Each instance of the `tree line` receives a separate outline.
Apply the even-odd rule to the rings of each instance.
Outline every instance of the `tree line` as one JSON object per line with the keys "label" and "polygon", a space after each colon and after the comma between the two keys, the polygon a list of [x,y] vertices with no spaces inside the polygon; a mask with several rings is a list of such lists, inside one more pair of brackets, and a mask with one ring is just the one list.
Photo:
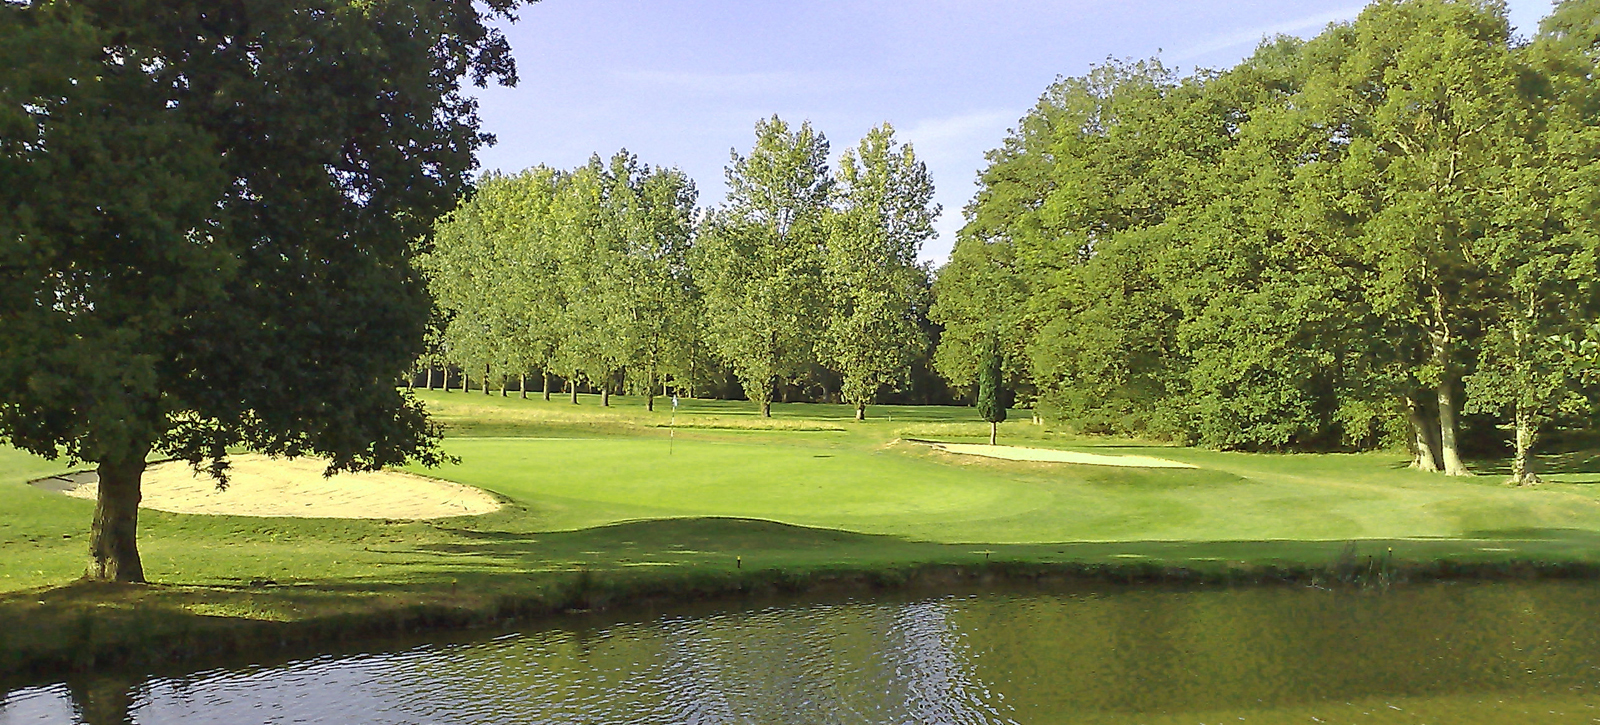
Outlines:
{"label": "tree line", "polygon": [[1515,481],[1535,481],[1529,452],[1552,421],[1586,425],[1594,399],[1600,204],[1600,118],[1600,2],[1562,1],[1530,40],[1512,35],[1503,3],[1471,0],[1382,0],[1308,41],[1274,38],[1236,67],[1179,77],[1158,61],[1108,62],[1085,76],[1056,81],[990,157],[950,260],[938,275],[931,318],[943,327],[935,367],[955,384],[971,384],[983,370],[984,350],[999,348],[1007,382],[1024,398],[1080,430],[1164,437],[1230,450],[1362,449],[1405,443],[1418,469],[1465,475],[1464,446],[1510,437]]}
{"label": "tree line", "polygon": [[865,406],[931,368],[949,387],[982,399],[992,421],[1012,398],[1079,431],[1141,435],[1237,450],[1359,450],[1406,444],[1418,469],[1466,474],[1465,458],[1510,438],[1515,481],[1537,481],[1529,454],[1551,423],[1585,427],[1600,389],[1596,222],[1600,206],[1599,1],[1562,1],[1530,40],[1512,35],[1503,3],[1484,0],[1381,0],[1309,41],[1275,37],[1235,67],[1180,76],[1156,60],[1107,62],[1081,77],[1058,79],[989,157],[950,260],[936,275],[915,260],[938,212],[926,168],[886,125],[875,129],[830,170],[824,135],[774,117],[757,124],[754,148],[730,160],[726,200],[700,213],[692,182],[675,169],[652,169],[626,153],[570,171],[537,168],[516,176],[489,176],[459,210],[442,221],[426,265],[441,309],[431,364],[502,383],[534,372],[568,386],[653,394],[664,385],[747,396],[766,413],[783,390]]}
{"label": "tree line", "polygon": [[658,390],[727,390],[733,384],[768,416],[773,399],[787,389],[810,388],[814,398],[836,398],[855,407],[858,419],[883,393],[907,388],[918,365],[926,369],[931,358],[930,271],[917,257],[939,212],[927,168],[887,123],[872,130],[830,170],[828,140],[806,122],[795,127],[775,116],[757,123],[755,144],[745,156],[735,152],[727,169],[728,197],[717,207],[701,212],[694,182],[675,168],[651,167],[626,151],[568,171],[537,167],[515,175],[487,175],[462,205],[437,223],[432,249],[420,259],[438,304],[430,352],[422,361],[424,385],[453,372],[465,388],[475,374],[485,393],[493,384],[526,392],[534,375],[548,400],[553,378],[577,401],[580,386],[591,387],[607,405],[613,392],[642,393],[651,409]]}

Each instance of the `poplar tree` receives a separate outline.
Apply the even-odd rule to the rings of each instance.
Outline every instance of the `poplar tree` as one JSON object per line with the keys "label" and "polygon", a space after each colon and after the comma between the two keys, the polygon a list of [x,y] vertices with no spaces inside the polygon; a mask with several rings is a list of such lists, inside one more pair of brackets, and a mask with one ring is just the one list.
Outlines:
{"label": "poplar tree", "polygon": [[695,319],[697,290],[689,262],[695,233],[697,191],[692,181],[679,169],[642,167],[626,187],[626,203],[622,216],[625,232],[624,268],[620,271],[628,294],[627,327],[631,344],[630,365],[641,373],[637,386],[644,394],[647,410],[653,410],[657,385],[665,371],[681,368],[690,353],[698,330]]}
{"label": "poplar tree", "polygon": [[548,369],[560,327],[551,323],[564,308],[549,247],[553,236],[551,208],[560,182],[560,173],[545,167],[537,167],[513,176],[490,174],[480,181],[471,195],[436,225],[434,250],[422,259],[435,300],[445,319],[441,340],[446,362],[479,371],[487,364],[502,383],[514,377],[524,383],[527,371]]}
{"label": "poplar tree", "polygon": [[872,129],[856,148],[844,151],[834,184],[840,208],[828,217],[824,283],[829,295],[829,312],[821,346],[824,359],[842,377],[841,398],[855,407],[856,420],[865,420],[865,409],[883,388],[904,385],[913,362],[927,347],[918,313],[926,307],[927,271],[916,262],[921,245],[935,234],[932,224],[940,209],[931,203],[934,187],[926,168],[909,145],[899,147],[889,124]]}
{"label": "poplar tree", "polygon": [[756,124],[756,142],[747,157],[734,152],[727,173],[729,193],[726,203],[708,215],[696,253],[712,345],[738,377],[748,398],[760,405],[763,416],[771,416],[771,400],[779,383],[798,378],[815,358],[817,320],[821,319],[824,217],[829,204],[831,182],[827,166],[828,142],[806,122],[795,129],[776,116]]}

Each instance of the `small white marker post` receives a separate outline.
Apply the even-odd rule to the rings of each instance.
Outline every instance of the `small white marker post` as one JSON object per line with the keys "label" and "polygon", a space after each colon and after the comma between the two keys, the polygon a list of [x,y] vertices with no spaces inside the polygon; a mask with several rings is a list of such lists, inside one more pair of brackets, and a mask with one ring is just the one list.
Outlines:
{"label": "small white marker post", "polygon": [[675,442],[675,415],[679,405],[679,398],[675,391],[672,397],[672,410],[669,422],[669,456],[673,455],[673,450]]}

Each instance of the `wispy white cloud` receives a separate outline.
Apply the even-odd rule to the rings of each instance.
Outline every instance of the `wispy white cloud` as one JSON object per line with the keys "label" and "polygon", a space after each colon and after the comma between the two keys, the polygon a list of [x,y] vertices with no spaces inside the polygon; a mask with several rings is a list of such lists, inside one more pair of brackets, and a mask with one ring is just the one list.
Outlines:
{"label": "wispy white cloud", "polygon": [[1017,111],[983,110],[944,117],[919,120],[908,127],[897,130],[900,141],[912,143],[920,158],[931,165],[938,165],[955,161],[965,162],[969,165],[980,163],[983,151],[999,144],[1006,129],[1017,120]]}
{"label": "wispy white cloud", "polygon": [[961,209],[975,190],[974,178],[984,164],[983,153],[1000,144],[1008,128],[1017,122],[1017,110],[973,110],[950,116],[921,119],[897,131],[899,139],[912,145],[920,159],[927,164],[936,184],[935,201],[943,207],[943,213],[934,225],[938,237],[929,241],[922,251],[922,259],[943,265],[963,223]]}
{"label": "wispy white cloud", "polygon": [[1196,59],[1221,51],[1258,43],[1263,39],[1282,34],[1294,35],[1309,30],[1319,30],[1330,23],[1353,19],[1360,13],[1365,4],[1353,4],[1343,8],[1310,16],[1242,30],[1213,37],[1177,51],[1169,57],[1171,61],[1182,62]]}
{"label": "wispy white cloud", "polygon": [[720,73],[642,70],[626,70],[616,72],[616,77],[621,81],[660,90],[712,95],[764,93],[789,93],[840,87],[839,81],[820,74],[804,72],[768,72]]}

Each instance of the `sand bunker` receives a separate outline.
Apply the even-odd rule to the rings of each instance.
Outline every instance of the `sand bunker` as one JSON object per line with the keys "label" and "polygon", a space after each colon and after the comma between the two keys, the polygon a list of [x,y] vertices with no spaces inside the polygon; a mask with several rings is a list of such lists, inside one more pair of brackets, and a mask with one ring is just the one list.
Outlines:
{"label": "sand bunker", "polygon": [[918,441],[936,449],[958,454],[973,455],[1010,460],[1072,463],[1077,464],[1130,467],[1195,469],[1199,467],[1189,464],[1170,460],[1138,455],[1112,456],[1062,450],[1007,446],[972,444],[961,444]]}
{"label": "sand bunker", "polygon": [[[141,507],[174,513],[276,517],[375,519],[427,519],[488,513],[500,509],[500,503],[485,491],[465,485],[400,472],[344,473],[324,479],[325,462],[318,459],[273,459],[259,455],[243,455],[230,458],[232,468],[228,489],[219,491],[210,476],[196,475],[187,463],[179,461],[153,465],[143,474]],[[92,471],[36,481],[35,485],[78,498],[96,498],[98,478]]]}

